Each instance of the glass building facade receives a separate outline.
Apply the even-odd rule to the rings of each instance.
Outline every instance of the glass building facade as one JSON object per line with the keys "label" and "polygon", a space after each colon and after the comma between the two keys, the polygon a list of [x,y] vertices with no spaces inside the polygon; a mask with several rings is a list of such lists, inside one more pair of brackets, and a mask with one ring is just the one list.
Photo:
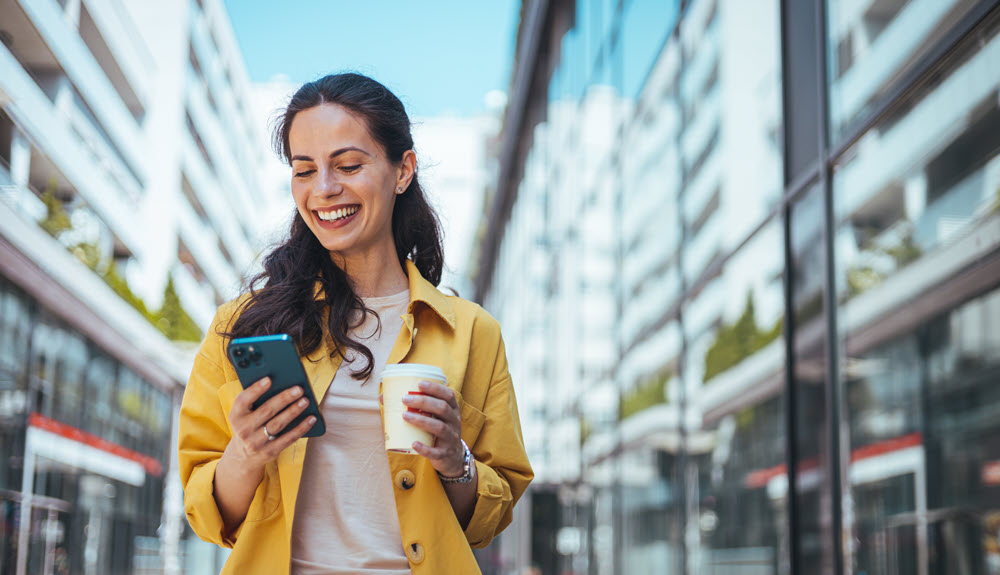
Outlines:
{"label": "glass building facade", "polygon": [[179,392],[150,381],[39,304],[33,297],[0,276],[0,440],[5,455],[0,459],[0,573],[128,573],[162,567],[159,530],[164,520],[164,489],[172,451],[171,428]]}
{"label": "glass building facade", "polygon": [[529,453],[537,476],[511,533],[480,557],[485,573],[535,566],[543,573],[834,574],[1000,574],[1000,132],[1000,3],[993,0],[578,0],[523,3],[496,191],[480,248],[476,296],[502,323]]}

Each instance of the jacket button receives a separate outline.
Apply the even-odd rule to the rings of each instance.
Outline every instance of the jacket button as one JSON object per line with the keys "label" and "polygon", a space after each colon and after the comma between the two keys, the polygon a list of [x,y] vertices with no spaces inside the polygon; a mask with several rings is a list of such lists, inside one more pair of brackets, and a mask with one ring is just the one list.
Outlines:
{"label": "jacket button", "polygon": [[412,488],[415,484],[415,476],[413,472],[409,470],[403,470],[396,473],[394,482],[396,487],[404,491]]}
{"label": "jacket button", "polygon": [[405,547],[408,560],[414,564],[420,564],[424,559],[424,547],[419,543],[413,543]]}

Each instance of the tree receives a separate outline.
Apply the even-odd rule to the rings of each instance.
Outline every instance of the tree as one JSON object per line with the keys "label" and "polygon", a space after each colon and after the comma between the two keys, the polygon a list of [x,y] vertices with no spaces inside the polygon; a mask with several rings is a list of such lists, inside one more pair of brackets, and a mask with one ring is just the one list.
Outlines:
{"label": "tree", "polygon": [[158,314],[158,318],[155,324],[169,339],[176,341],[192,341],[197,342],[201,340],[203,335],[199,327],[184,309],[176,292],[172,278],[168,278],[164,293],[162,306]]}
{"label": "tree", "polygon": [[775,325],[766,331],[759,328],[756,322],[752,289],[747,295],[744,309],[734,325],[722,325],[716,334],[716,338],[707,351],[705,357],[705,369],[703,379],[706,382],[721,373],[736,365],[746,358],[760,350],[782,334],[782,318],[778,320]]}

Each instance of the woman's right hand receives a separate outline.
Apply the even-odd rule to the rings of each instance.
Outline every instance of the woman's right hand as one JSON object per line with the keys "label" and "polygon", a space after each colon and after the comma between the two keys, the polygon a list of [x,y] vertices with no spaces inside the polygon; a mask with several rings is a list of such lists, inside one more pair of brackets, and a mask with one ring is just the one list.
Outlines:
{"label": "woman's right hand", "polygon": [[258,470],[262,473],[265,465],[277,458],[280,452],[300,438],[315,424],[315,417],[309,417],[287,432],[281,433],[289,424],[295,420],[308,405],[308,400],[303,397],[303,389],[298,386],[286,390],[271,398],[256,409],[252,409],[253,405],[267,390],[272,382],[266,376],[238,394],[229,415],[234,434],[224,454],[239,462],[249,470]]}
{"label": "woman's right hand", "polygon": [[315,417],[310,417],[280,436],[275,436],[287,427],[302,411],[307,405],[307,400],[302,397],[302,388],[296,387],[281,392],[253,411],[251,406],[271,386],[270,378],[263,378],[238,394],[229,415],[234,434],[217,464],[213,481],[215,499],[224,522],[227,535],[233,533],[246,516],[258,485],[263,478],[266,464],[276,459],[281,451],[303,436],[315,422]]}

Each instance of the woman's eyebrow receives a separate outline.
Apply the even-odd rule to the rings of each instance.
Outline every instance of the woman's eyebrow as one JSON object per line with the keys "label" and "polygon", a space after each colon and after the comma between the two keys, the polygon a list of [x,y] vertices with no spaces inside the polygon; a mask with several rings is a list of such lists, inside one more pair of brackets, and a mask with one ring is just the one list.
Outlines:
{"label": "woman's eyebrow", "polygon": [[[329,155],[329,159],[333,159],[338,156],[351,151],[356,151],[364,154],[369,157],[372,155],[360,148],[352,146],[341,148],[333,152]],[[293,162],[297,160],[304,161],[314,161],[311,157],[303,155],[297,155],[290,158]]]}

